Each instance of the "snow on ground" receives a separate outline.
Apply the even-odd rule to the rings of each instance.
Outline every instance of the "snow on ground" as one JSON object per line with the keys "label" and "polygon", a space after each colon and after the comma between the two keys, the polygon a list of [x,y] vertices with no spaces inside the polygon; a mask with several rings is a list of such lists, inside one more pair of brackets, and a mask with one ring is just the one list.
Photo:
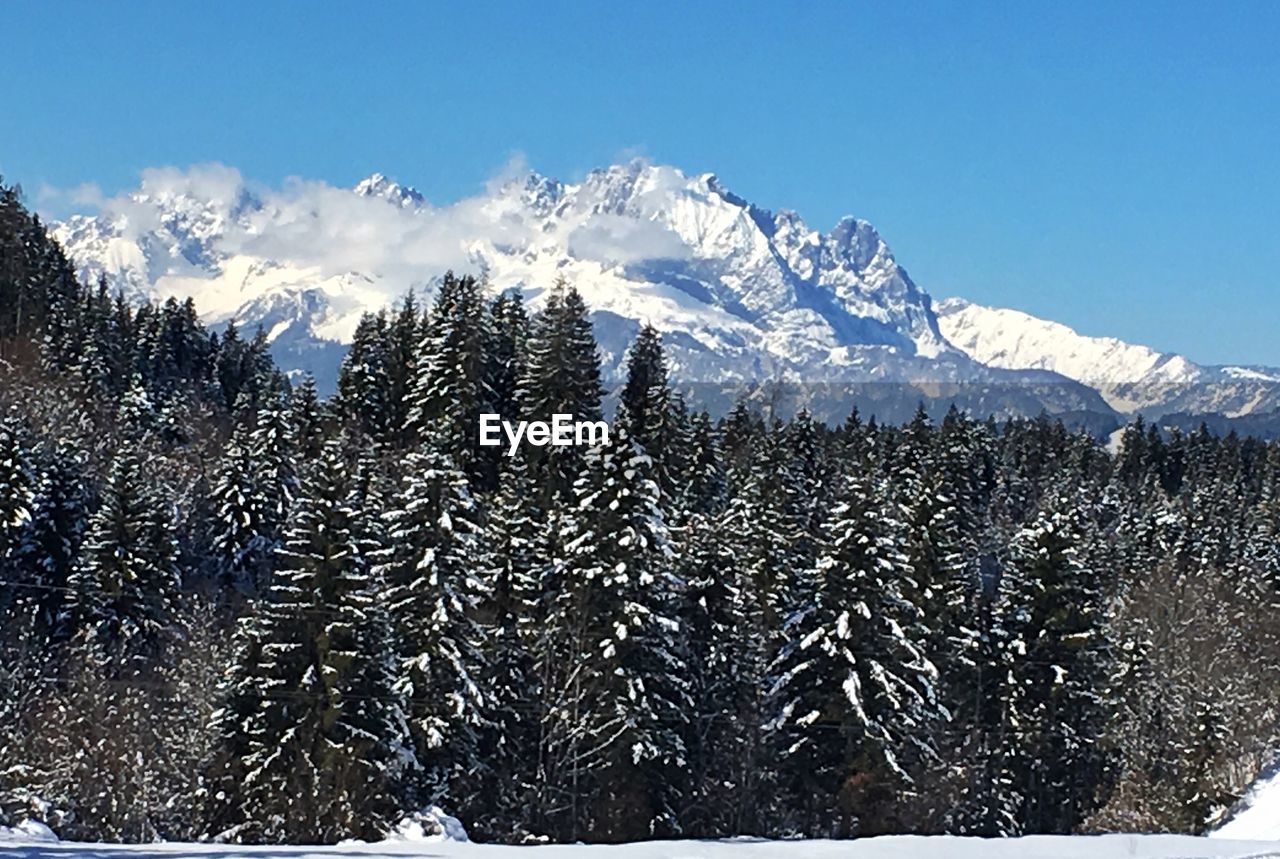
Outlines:
{"label": "snow on ground", "polygon": [[1244,797],[1230,819],[1213,833],[1211,837],[1227,839],[1280,839],[1280,767],[1274,767],[1271,773],[1265,772]]}
{"label": "snow on ground", "polygon": [[[26,820],[13,827],[0,826],[0,845],[12,842],[35,843],[56,843],[58,840],[55,834],[44,824],[34,820]],[[0,846],[0,852],[4,848]]]}
{"label": "snow on ground", "polygon": [[1280,842],[1215,840],[1177,835],[1106,835],[1069,837],[1045,836],[990,840],[953,837],[890,836],[851,841],[759,841],[742,839],[710,842],[686,841],[660,841],[612,846],[581,846],[508,847],[449,842],[396,842],[342,845],[334,847],[250,847],[194,844],[114,845],[63,843],[0,843],[0,857],[19,859],[177,859],[223,857],[230,859],[319,859],[348,856],[393,859],[400,857],[431,857],[465,859],[774,859],[979,859],[1153,859],[1280,858]]}

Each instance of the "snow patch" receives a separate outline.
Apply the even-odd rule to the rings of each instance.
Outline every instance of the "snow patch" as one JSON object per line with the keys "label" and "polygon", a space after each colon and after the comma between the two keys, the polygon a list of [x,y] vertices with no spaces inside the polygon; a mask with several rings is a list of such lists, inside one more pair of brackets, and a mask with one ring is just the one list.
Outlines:
{"label": "snow patch", "polygon": [[1212,838],[1262,840],[1280,840],[1280,767],[1272,767],[1270,774],[1265,774],[1250,789],[1238,804],[1231,817],[1211,834]]}
{"label": "snow patch", "polygon": [[466,843],[470,840],[463,824],[459,819],[447,814],[439,806],[433,805],[421,811],[406,816],[398,822],[385,839],[389,842],[429,843],[449,842]]}
{"label": "snow patch", "polygon": [[29,819],[23,821],[12,827],[0,826],[0,843],[57,843],[59,840],[55,833],[47,826],[39,821]]}

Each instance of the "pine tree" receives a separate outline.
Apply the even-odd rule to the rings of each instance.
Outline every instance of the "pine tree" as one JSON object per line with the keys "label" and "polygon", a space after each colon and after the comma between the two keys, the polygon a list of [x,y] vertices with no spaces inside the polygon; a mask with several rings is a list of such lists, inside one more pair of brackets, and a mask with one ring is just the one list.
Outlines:
{"label": "pine tree", "polygon": [[289,514],[298,486],[298,479],[295,461],[297,442],[288,410],[278,399],[270,398],[257,411],[254,426],[250,433],[247,448],[254,472],[255,502],[260,511],[261,533],[273,541],[277,539]]}
{"label": "pine tree", "polygon": [[783,736],[782,784],[803,814],[798,829],[809,834],[867,834],[890,831],[901,825],[898,795],[913,783],[912,765],[937,759],[929,743],[931,724],[945,716],[937,696],[937,672],[926,656],[919,609],[900,592],[908,564],[902,550],[902,526],[884,514],[889,507],[865,476],[849,476],[824,528],[828,540],[816,563],[817,593],[812,605],[801,608],[787,620],[788,642],[779,655],[778,713],[771,727]]}
{"label": "pine tree", "polygon": [[660,489],[670,497],[675,493],[677,479],[684,470],[683,457],[688,447],[686,419],[682,403],[670,388],[660,335],[651,325],[645,325],[641,329],[628,354],[626,382],[621,393],[620,407],[627,420],[632,437],[650,457]]}
{"label": "pine tree", "polygon": [[709,414],[704,411],[693,416],[690,421],[689,440],[690,451],[685,460],[683,473],[680,477],[677,509],[692,514],[712,514],[721,511],[727,499],[727,479],[723,467],[719,436],[713,425]]}
{"label": "pine tree", "polygon": [[587,469],[575,486],[576,503],[563,522],[563,579],[567,588],[548,623],[558,636],[555,647],[571,670],[562,684],[548,690],[554,696],[548,713],[567,748],[560,789],[570,791],[569,836],[603,840],[632,840],[675,831],[681,774],[685,761],[683,730],[690,704],[682,657],[670,542],[650,461],[627,436],[625,421],[618,424],[608,446],[590,449]]}
{"label": "pine tree", "polygon": [[265,499],[259,495],[256,464],[251,454],[248,433],[239,426],[226,447],[224,459],[211,492],[217,518],[212,538],[212,548],[214,555],[215,575],[221,584],[252,592],[270,582],[270,571],[276,545],[276,536]]}
{"label": "pine tree", "polygon": [[680,828],[691,837],[719,837],[754,831],[754,793],[758,781],[757,752],[761,682],[757,659],[757,637],[751,621],[755,607],[749,583],[741,577],[731,544],[725,540],[723,513],[693,513],[685,523],[681,533],[680,572],[685,584],[681,605],[690,693],[694,705],[685,734],[688,793],[683,803]]}
{"label": "pine tree", "polygon": [[720,532],[734,560],[731,577],[743,598],[738,613],[751,636],[735,650],[738,678],[747,691],[742,696],[742,709],[733,715],[744,737],[734,776],[742,793],[741,804],[734,812],[737,831],[763,835],[779,834],[786,811],[776,786],[777,762],[784,750],[773,747],[763,726],[777,714],[774,692],[778,682],[778,656],[787,641],[785,622],[801,607],[812,600],[813,541],[800,481],[780,428],[766,435],[749,460],[739,465],[732,479],[738,484],[720,521]]}
{"label": "pine tree", "polygon": [[386,352],[388,345],[388,326],[385,314],[366,313],[362,317],[352,337],[352,341],[339,369],[335,408],[349,424],[365,434],[378,439],[386,439],[390,432],[400,430],[390,426],[390,384],[391,358]]}
{"label": "pine tree", "polygon": [[399,660],[397,690],[409,701],[410,729],[418,758],[424,768],[410,794],[414,805],[438,802],[447,792],[459,808],[470,802],[483,766],[477,755],[478,731],[483,725],[487,699],[480,684],[487,671],[474,611],[485,595],[483,573],[488,563],[478,510],[466,478],[446,454],[426,447],[403,457],[404,476],[386,511],[383,528],[386,544],[377,555],[377,573],[387,588],[383,598],[391,619]]}
{"label": "pine tree", "polygon": [[[88,515],[88,500],[83,478],[83,464],[81,454],[66,444],[49,444],[41,456],[29,526],[11,554],[13,561],[8,570],[17,575],[20,586],[14,590],[9,609],[14,620],[13,631],[25,638],[22,649],[29,654],[47,654],[54,643],[68,588],[77,564],[80,545]],[[4,496],[11,501],[21,495],[9,489]]]}
{"label": "pine tree", "polygon": [[79,562],[68,583],[73,592],[65,619],[64,637],[71,638],[79,658],[113,678],[148,677],[162,662],[169,642],[175,631],[172,626],[179,582],[172,514],[142,467],[138,449],[127,445],[116,452],[101,492],[97,510],[89,518]]}
{"label": "pine tree", "polygon": [[389,432],[386,438],[380,440],[398,449],[405,447],[409,442],[406,432],[417,371],[418,354],[424,323],[415,294],[410,290],[390,319],[387,332],[386,361],[386,414],[385,423]]}
{"label": "pine tree", "polygon": [[495,413],[509,419],[522,414],[519,398],[520,383],[526,374],[525,362],[530,326],[521,293],[517,290],[508,290],[498,296],[489,307],[493,326],[493,337],[489,375]]}
{"label": "pine tree", "polygon": [[225,683],[225,706],[215,717],[225,750],[211,775],[219,789],[215,799],[215,818],[229,840],[256,842],[333,842],[343,838],[381,836],[396,810],[395,788],[403,762],[403,704],[394,689],[387,630],[365,549],[362,493],[352,490],[351,462],[340,439],[327,443],[322,460],[307,471],[298,501],[291,511],[269,597],[238,625],[236,661]]}
{"label": "pine tree", "polygon": [[1012,541],[1010,562],[1001,581],[1001,625],[1011,657],[1015,687],[1009,691],[1013,725],[1017,733],[1015,781],[1025,801],[1020,816],[1024,826],[1035,832],[1070,832],[1093,807],[1106,759],[1097,745],[1108,716],[1108,685],[1111,675],[1111,645],[1106,634],[1103,596],[1095,572],[1080,552],[1086,529],[1079,499],[1058,497]]}
{"label": "pine tree", "polygon": [[[558,282],[548,295],[541,313],[534,319],[528,339],[526,373],[520,384],[519,399],[525,420],[550,421],[555,414],[569,414],[576,420],[598,420],[602,418],[600,360],[586,305],[576,290]],[[539,502],[545,510],[551,509],[551,499],[563,500],[571,497],[573,485],[583,466],[581,450],[574,446],[547,446],[530,452],[530,464],[541,489]]]}
{"label": "pine tree", "polygon": [[[29,442],[25,438],[25,433],[15,417],[5,417],[0,423],[0,570],[8,569],[31,524],[36,500],[36,475]],[[10,601],[0,595],[0,609]],[[5,594],[4,585],[0,585],[0,594]]]}
{"label": "pine tree", "polygon": [[308,374],[291,392],[288,409],[288,420],[296,457],[301,462],[316,461],[322,454],[326,432],[325,421],[325,413],[319,401],[314,378]]}
{"label": "pine tree", "polygon": [[478,756],[488,764],[472,829],[492,837],[511,839],[530,831],[534,818],[529,809],[536,779],[539,690],[532,649],[540,634],[538,579],[539,566],[545,561],[546,543],[539,532],[535,512],[527,509],[533,490],[525,460],[519,453],[505,470],[485,528],[486,540],[492,550],[492,572],[479,615],[486,625],[483,640],[483,672],[479,684],[486,693],[486,710],[478,738]]}
{"label": "pine tree", "polygon": [[493,396],[488,362],[493,340],[492,327],[481,285],[472,277],[455,278],[450,272],[441,283],[417,357],[417,374],[412,391],[406,426],[412,439],[425,440],[431,433],[432,439],[473,482],[490,485],[497,474],[479,448],[479,415],[492,410]]}

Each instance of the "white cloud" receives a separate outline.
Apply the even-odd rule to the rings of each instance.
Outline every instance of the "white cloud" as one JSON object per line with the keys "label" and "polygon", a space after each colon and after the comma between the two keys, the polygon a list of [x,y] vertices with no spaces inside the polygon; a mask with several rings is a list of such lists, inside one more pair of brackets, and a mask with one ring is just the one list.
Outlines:
{"label": "white cloud", "polygon": [[502,187],[511,182],[519,180],[530,173],[530,169],[527,158],[523,152],[514,150],[503,165],[491,175],[485,184],[487,194],[492,194],[500,191]]}
{"label": "white cloud", "polygon": [[141,173],[141,193],[160,198],[179,195],[196,197],[203,200],[231,206],[245,189],[245,183],[238,169],[214,162],[194,165],[184,170],[170,166],[147,168]]}
{"label": "white cloud", "polygon": [[[475,273],[489,263],[521,277],[546,278],[546,262],[577,260],[596,270],[654,259],[686,258],[690,249],[667,223],[655,217],[660,197],[682,179],[676,172],[653,171],[636,199],[644,210],[627,216],[602,211],[601,187],[583,188],[585,196],[561,216],[547,220],[526,204],[528,165],[518,152],[496,171],[479,194],[448,204],[404,207],[315,180],[293,177],[274,187],[248,183],[238,170],[218,163],[145,169],[137,190],[96,201],[110,233],[119,238],[113,257],[132,270],[134,282],[154,284],[161,292],[198,295],[202,311],[224,316],[268,291],[343,279],[352,273],[383,301],[366,300],[369,305],[392,302],[408,288],[424,286],[447,270]],[[80,196],[92,198],[91,188]]]}
{"label": "white cloud", "polygon": [[597,214],[572,232],[568,240],[568,250],[575,257],[593,259],[615,264],[625,264],[654,259],[685,258],[689,250],[677,234],[665,226],[654,221],[609,214]]}

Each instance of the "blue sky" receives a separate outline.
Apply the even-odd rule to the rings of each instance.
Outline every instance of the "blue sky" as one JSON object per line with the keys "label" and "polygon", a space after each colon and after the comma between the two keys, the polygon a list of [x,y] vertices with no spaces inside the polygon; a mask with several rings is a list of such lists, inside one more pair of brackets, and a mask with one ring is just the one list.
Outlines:
{"label": "blue sky", "polygon": [[97,183],[107,194],[135,185],[142,167],[219,161],[268,184],[294,174],[345,185],[380,169],[443,203],[474,192],[517,152],[537,171],[568,179],[635,153],[694,172],[713,171],[735,192],[769,208],[792,208],[823,230],[846,212],[875,222],[915,279],[938,298],[953,294],[1058,319],[1080,329],[1184,352],[1198,361],[1280,362],[1280,132],[1280,2],[1144,3],[1121,3],[398,3],[5,3],[0,58],[0,173],[29,189]]}

